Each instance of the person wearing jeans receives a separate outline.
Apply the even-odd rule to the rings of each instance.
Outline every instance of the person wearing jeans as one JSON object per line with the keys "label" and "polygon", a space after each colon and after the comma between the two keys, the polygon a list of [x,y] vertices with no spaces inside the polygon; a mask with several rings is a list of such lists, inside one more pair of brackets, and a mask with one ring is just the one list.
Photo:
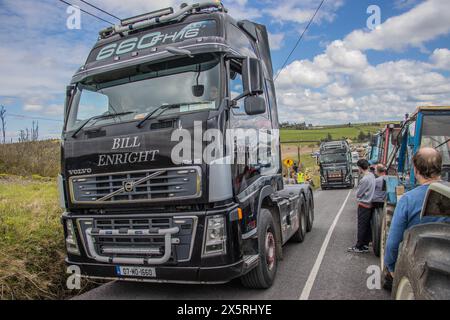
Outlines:
{"label": "person wearing jeans", "polygon": [[369,250],[368,246],[371,240],[371,229],[372,207],[372,201],[375,190],[375,178],[374,174],[370,172],[369,167],[370,166],[368,161],[364,159],[360,159],[357,163],[358,168],[362,177],[359,183],[356,196],[358,205],[357,242],[355,246],[348,248],[348,252],[362,253],[370,251]]}

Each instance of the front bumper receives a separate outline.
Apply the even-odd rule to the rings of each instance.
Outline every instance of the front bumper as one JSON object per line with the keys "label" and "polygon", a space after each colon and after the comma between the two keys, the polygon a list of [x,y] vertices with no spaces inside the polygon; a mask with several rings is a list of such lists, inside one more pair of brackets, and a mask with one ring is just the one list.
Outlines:
{"label": "front bumper", "polygon": [[78,263],[66,259],[66,265],[75,265],[79,267],[81,272],[81,277],[99,279],[146,282],[169,283],[182,283],[205,284],[216,284],[228,282],[250,271],[255,265],[257,261],[256,257],[252,256],[240,260],[232,264],[215,267],[187,267],[165,266],[155,267],[155,272],[156,276],[153,278],[118,276],[116,272],[116,265],[85,263]]}
{"label": "front bumper", "polygon": [[[244,274],[251,270],[258,262],[258,255],[244,255],[244,242],[253,240],[242,240],[241,223],[236,212],[237,206],[233,204],[221,209],[202,212],[177,213],[141,214],[120,214],[95,216],[77,215],[70,213],[65,213],[62,218],[67,237],[66,219],[70,219],[75,227],[75,236],[80,254],[67,254],[66,264],[80,267],[81,273],[84,277],[152,282],[201,283],[222,283],[227,282]],[[213,255],[204,255],[205,225],[208,217],[222,215],[226,217],[226,249],[224,253]],[[148,267],[155,268],[156,277],[152,278],[121,276],[116,273],[116,268],[120,266],[135,267]],[[154,220],[161,224],[164,219],[171,221],[160,229],[152,228],[141,230],[135,225],[130,225],[133,221]],[[159,252],[143,256],[142,250],[156,247],[160,248]],[[98,222],[102,220],[103,228],[106,219],[107,229],[98,229]],[[128,224],[128,228],[117,227],[117,220],[124,224]],[[175,225],[181,220],[186,224],[191,224],[191,229],[185,225]],[[128,241],[124,246],[123,239]],[[116,229],[110,227],[116,225]],[[132,238],[131,242],[126,239]],[[120,238],[120,243],[116,243]]]}
{"label": "front bumper", "polygon": [[321,183],[321,187],[331,188],[334,187],[348,187],[352,186],[352,183],[350,182],[344,182],[340,181],[342,182],[333,182]]}

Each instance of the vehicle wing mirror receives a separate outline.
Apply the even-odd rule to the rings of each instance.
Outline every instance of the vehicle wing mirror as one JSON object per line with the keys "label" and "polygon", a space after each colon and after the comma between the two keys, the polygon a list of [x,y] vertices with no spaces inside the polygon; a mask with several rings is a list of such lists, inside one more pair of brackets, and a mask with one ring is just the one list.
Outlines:
{"label": "vehicle wing mirror", "polygon": [[68,111],[69,111],[68,109],[75,87],[74,85],[69,85],[67,86],[66,87],[66,96],[64,108],[64,121],[67,116]]}
{"label": "vehicle wing mirror", "polygon": [[399,128],[394,128],[392,132],[391,139],[391,144],[395,146],[396,145],[400,145],[399,140],[400,134],[401,132]]}
{"label": "vehicle wing mirror", "polygon": [[445,217],[450,217],[450,186],[440,183],[432,183],[429,188],[425,199],[423,208],[421,214],[422,217],[426,216]]}
{"label": "vehicle wing mirror", "polygon": [[266,109],[265,104],[265,102],[263,98],[258,96],[247,96],[244,101],[244,105],[245,111],[247,115],[256,115],[265,113]]}
{"label": "vehicle wing mirror", "polygon": [[261,65],[260,61],[258,59],[246,57],[243,61],[242,69],[243,85],[244,92],[245,92],[251,95],[257,95],[263,93],[263,79]]}
{"label": "vehicle wing mirror", "polygon": [[204,85],[194,85],[193,87],[192,85],[192,90],[193,96],[198,97],[202,97],[204,94]]}

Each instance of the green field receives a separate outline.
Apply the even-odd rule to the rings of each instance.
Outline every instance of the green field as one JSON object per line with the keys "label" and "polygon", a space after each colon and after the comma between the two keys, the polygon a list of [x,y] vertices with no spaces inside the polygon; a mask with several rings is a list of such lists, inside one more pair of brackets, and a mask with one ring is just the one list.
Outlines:
{"label": "green field", "polygon": [[363,125],[353,125],[350,127],[326,127],[318,129],[299,130],[283,129],[280,130],[280,138],[282,143],[289,141],[299,141],[312,140],[319,141],[326,138],[328,134],[331,134],[333,140],[339,140],[344,138],[348,138],[352,140],[356,139],[361,131],[366,134],[369,133],[373,133],[377,132],[381,126]]}

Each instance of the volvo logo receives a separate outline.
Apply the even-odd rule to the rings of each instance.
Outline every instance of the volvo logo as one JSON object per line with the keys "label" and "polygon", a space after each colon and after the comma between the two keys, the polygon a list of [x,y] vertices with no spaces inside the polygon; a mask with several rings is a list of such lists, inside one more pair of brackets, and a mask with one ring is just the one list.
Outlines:
{"label": "volvo logo", "polygon": [[125,181],[123,187],[125,192],[132,192],[134,188],[134,182],[132,181]]}

